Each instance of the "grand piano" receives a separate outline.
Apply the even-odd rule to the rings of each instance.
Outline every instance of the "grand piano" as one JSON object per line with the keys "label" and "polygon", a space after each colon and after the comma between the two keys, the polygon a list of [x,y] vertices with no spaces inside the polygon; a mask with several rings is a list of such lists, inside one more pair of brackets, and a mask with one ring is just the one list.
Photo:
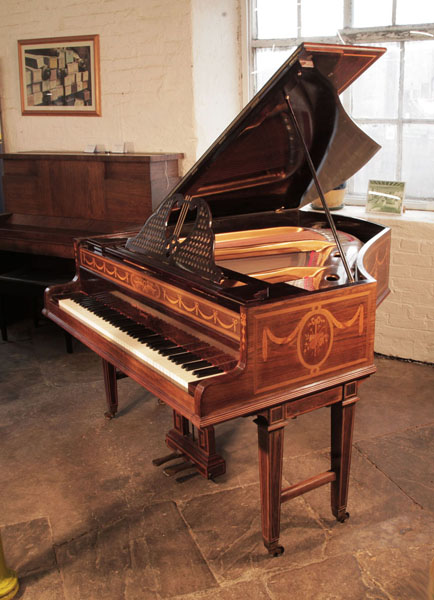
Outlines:
{"label": "grand piano", "polygon": [[[271,556],[284,552],[280,542],[280,504],[323,484],[331,483],[331,509],[338,521],[345,521],[354,415],[359,383],[374,372],[373,349],[376,305],[388,294],[389,229],[367,221],[329,213],[323,194],[348,179],[369,160],[380,147],[359,129],[346,114],[337,96],[384,52],[382,48],[312,44],[302,44],[162,202],[138,232],[81,239],[75,241],[76,276],[73,281],[47,289],[44,313],[102,357],[109,417],[117,411],[117,377],[120,372],[131,377],[173,409],[174,423],[165,440],[173,454],[194,465],[205,478],[215,477],[225,472],[225,460],[215,449],[214,426],[234,418],[252,416],[257,424],[263,541]],[[283,431],[289,419],[323,407],[331,407],[331,469],[282,490]],[[325,211],[311,211],[306,206],[319,195]]]}

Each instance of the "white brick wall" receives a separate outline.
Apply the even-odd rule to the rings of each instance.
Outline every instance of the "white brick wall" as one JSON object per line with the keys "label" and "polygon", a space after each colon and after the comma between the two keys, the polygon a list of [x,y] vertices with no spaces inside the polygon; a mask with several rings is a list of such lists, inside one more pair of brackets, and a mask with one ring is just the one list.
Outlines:
{"label": "white brick wall", "polygon": [[[136,152],[159,151],[182,152],[186,155],[184,170],[196,161],[198,130],[206,127],[205,120],[210,120],[211,140],[224,128],[235,113],[242,109],[238,67],[240,50],[237,35],[239,24],[238,1],[229,0],[103,0],[0,0],[0,97],[6,152],[33,150],[62,151],[81,151],[89,143],[102,144],[109,150],[116,143],[131,142]],[[102,117],[21,116],[18,71],[17,40],[26,39],[81,35],[100,34]],[[212,60],[200,61],[197,55],[193,65],[193,43],[205,35],[213,51]],[[195,116],[195,104],[203,99],[212,98],[213,104],[211,113],[201,112],[199,122]],[[213,67],[219,75],[213,90],[203,73],[212,72]],[[193,66],[199,82],[205,79],[206,89],[193,85]],[[209,11],[203,10],[206,4],[212,9],[213,27],[209,22]],[[234,66],[224,68],[227,63]]]}
{"label": "white brick wall", "polygon": [[241,109],[240,44],[240,15],[237,1],[231,0],[192,0],[193,32],[193,82],[195,94],[195,114],[198,143],[197,153],[199,157],[237,115]]}
{"label": "white brick wall", "polygon": [[401,216],[376,215],[365,213],[363,209],[354,207],[346,207],[342,213],[373,221],[391,228],[392,232],[391,266],[390,271],[390,285],[391,293],[377,310],[375,350],[386,355],[426,362],[434,363],[434,213],[419,211],[408,211]]}

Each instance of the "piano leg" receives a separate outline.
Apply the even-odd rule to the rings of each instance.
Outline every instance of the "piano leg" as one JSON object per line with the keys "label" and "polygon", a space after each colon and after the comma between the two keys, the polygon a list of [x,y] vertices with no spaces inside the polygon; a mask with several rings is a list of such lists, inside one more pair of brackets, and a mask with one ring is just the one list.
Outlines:
{"label": "piano leg", "polygon": [[104,379],[107,407],[108,409],[105,415],[109,420],[115,416],[118,409],[118,398],[117,383],[116,368],[110,363],[104,359],[102,359]]}
{"label": "piano leg", "polygon": [[269,423],[262,415],[255,420],[258,430],[259,468],[260,484],[262,531],[264,544],[270,554],[274,556],[280,556],[284,551],[283,546],[279,545],[281,504],[282,470],[285,421],[281,420],[275,423]]}
{"label": "piano leg", "polygon": [[169,431],[166,436],[166,443],[169,448],[180,452],[197,467],[199,473],[208,479],[216,477],[225,473],[226,469],[225,461],[220,455],[216,453],[214,429],[212,426],[201,429],[197,429],[196,437],[193,430],[190,431],[190,422],[175,410],[173,411],[174,423],[174,428]]}
{"label": "piano leg", "polygon": [[336,474],[336,478],[331,485],[331,504],[332,512],[338,521],[343,522],[350,516],[346,511],[348,492],[351,458],[353,429],[354,425],[355,407],[358,397],[353,396],[331,406],[331,470]]}

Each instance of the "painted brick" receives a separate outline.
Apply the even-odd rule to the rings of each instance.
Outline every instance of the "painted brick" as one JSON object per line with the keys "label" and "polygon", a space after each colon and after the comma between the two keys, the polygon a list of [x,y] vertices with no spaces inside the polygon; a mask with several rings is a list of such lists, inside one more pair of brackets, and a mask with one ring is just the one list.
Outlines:
{"label": "painted brick", "polygon": [[399,240],[399,247],[403,252],[418,253],[419,251],[419,241],[415,240],[410,240],[402,238],[400,239]]}
{"label": "painted brick", "polygon": [[400,329],[424,331],[426,327],[426,322],[425,318],[413,318],[406,315],[394,315],[390,314],[388,322],[390,326]]}
{"label": "painted brick", "polygon": [[428,282],[430,281],[434,281],[434,268],[429,266],[425,266],[427,267],[411,267],[411,272],[410,276],[415,279],[422,279]]}
{"label": "painted brick", "polygon": [[[408,307],[408,314],[410,318],[415,317],[416,319],[421,318],[428,320],[434,320],[434,300],[431,306],[413,304],[415,305]],[[433,325],[431,323],[431,328]],[[428,322],[426,325],[428,326]]]}
{"label": "painted brick", "polygon": [[407,278],[398,278],[396,277],[391,279],[391,289],[393,290],[397,289],[403,291],[412,291],[416,296],[412,297],[414,302],[418,295],[423,296],[430,294],[430,283],[423,280]]}
{"label": "painted brick", "polygon": [[385,338],[396,341],[399,341],[399,345],[404,342],[411,341],[411,336],[409,341],[408,332],[404,329],[396,328],[387,323],[376,323],[376,335],[381,335],[385,336]]}
{"label": "painted brick", "polygon": [[413,269],[417,267],[410,266],[396,265],[390,265],[390,277],[393,278],[397,277],[400,278],[411,278],[412,276]]}
{"label": "painted brick", "polygon": [[413,353],[420,358],[418,360],[431,363],[434,361],[434,341],[432,340],[425,342],[417,340],[414,343],[414,349]]}
{"label": "painted brick", "polygon": [[434,241],[429,241],[425,240],[420,243],[420,253],[427,256],[434,257]]}
{"label": "painted brick", "polygon": [[418,254],[403,252],[393,252],[392,255],[392,265],[399,265],[422,266],[427,266],[427,261],[425,256]]}
{"label": "painted brick", "polygon": [[[399,315],[404,314],[404,315],[408,314],[408,305],[400,303],[402,302],[397,302],[393,300],[392,300],[387,303],[387,307],[385,309],[387,312],[384,313],[384,318],[386,318],[388,314],[389,315]],[[377,318],[381,318],[379,314],[378,313]]]}
{"label": "painted brick", "polygon": [[412,358],[414,353],[415,344],[412,340],[394,334],[392,327],[391,330],[383,333],[378,333],[375,338],[375,350],[380,353],[390,356],[394,356],[402,358]]}

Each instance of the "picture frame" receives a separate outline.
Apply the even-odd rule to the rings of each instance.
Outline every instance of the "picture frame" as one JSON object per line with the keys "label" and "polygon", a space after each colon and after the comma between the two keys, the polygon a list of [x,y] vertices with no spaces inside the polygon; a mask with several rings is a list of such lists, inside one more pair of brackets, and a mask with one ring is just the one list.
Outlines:
{"label": "picture frame", "polygon": [[18,45],[21,103],[22,115],[101,116],[99,49],[99,35],[80,36],[19,40]]}
{"label": "picture frame", "polygon": [[376,180],[369,180],[366,208],[366,212],[401,215],[403,211],[404,198],[405,192],[405,182]]}

